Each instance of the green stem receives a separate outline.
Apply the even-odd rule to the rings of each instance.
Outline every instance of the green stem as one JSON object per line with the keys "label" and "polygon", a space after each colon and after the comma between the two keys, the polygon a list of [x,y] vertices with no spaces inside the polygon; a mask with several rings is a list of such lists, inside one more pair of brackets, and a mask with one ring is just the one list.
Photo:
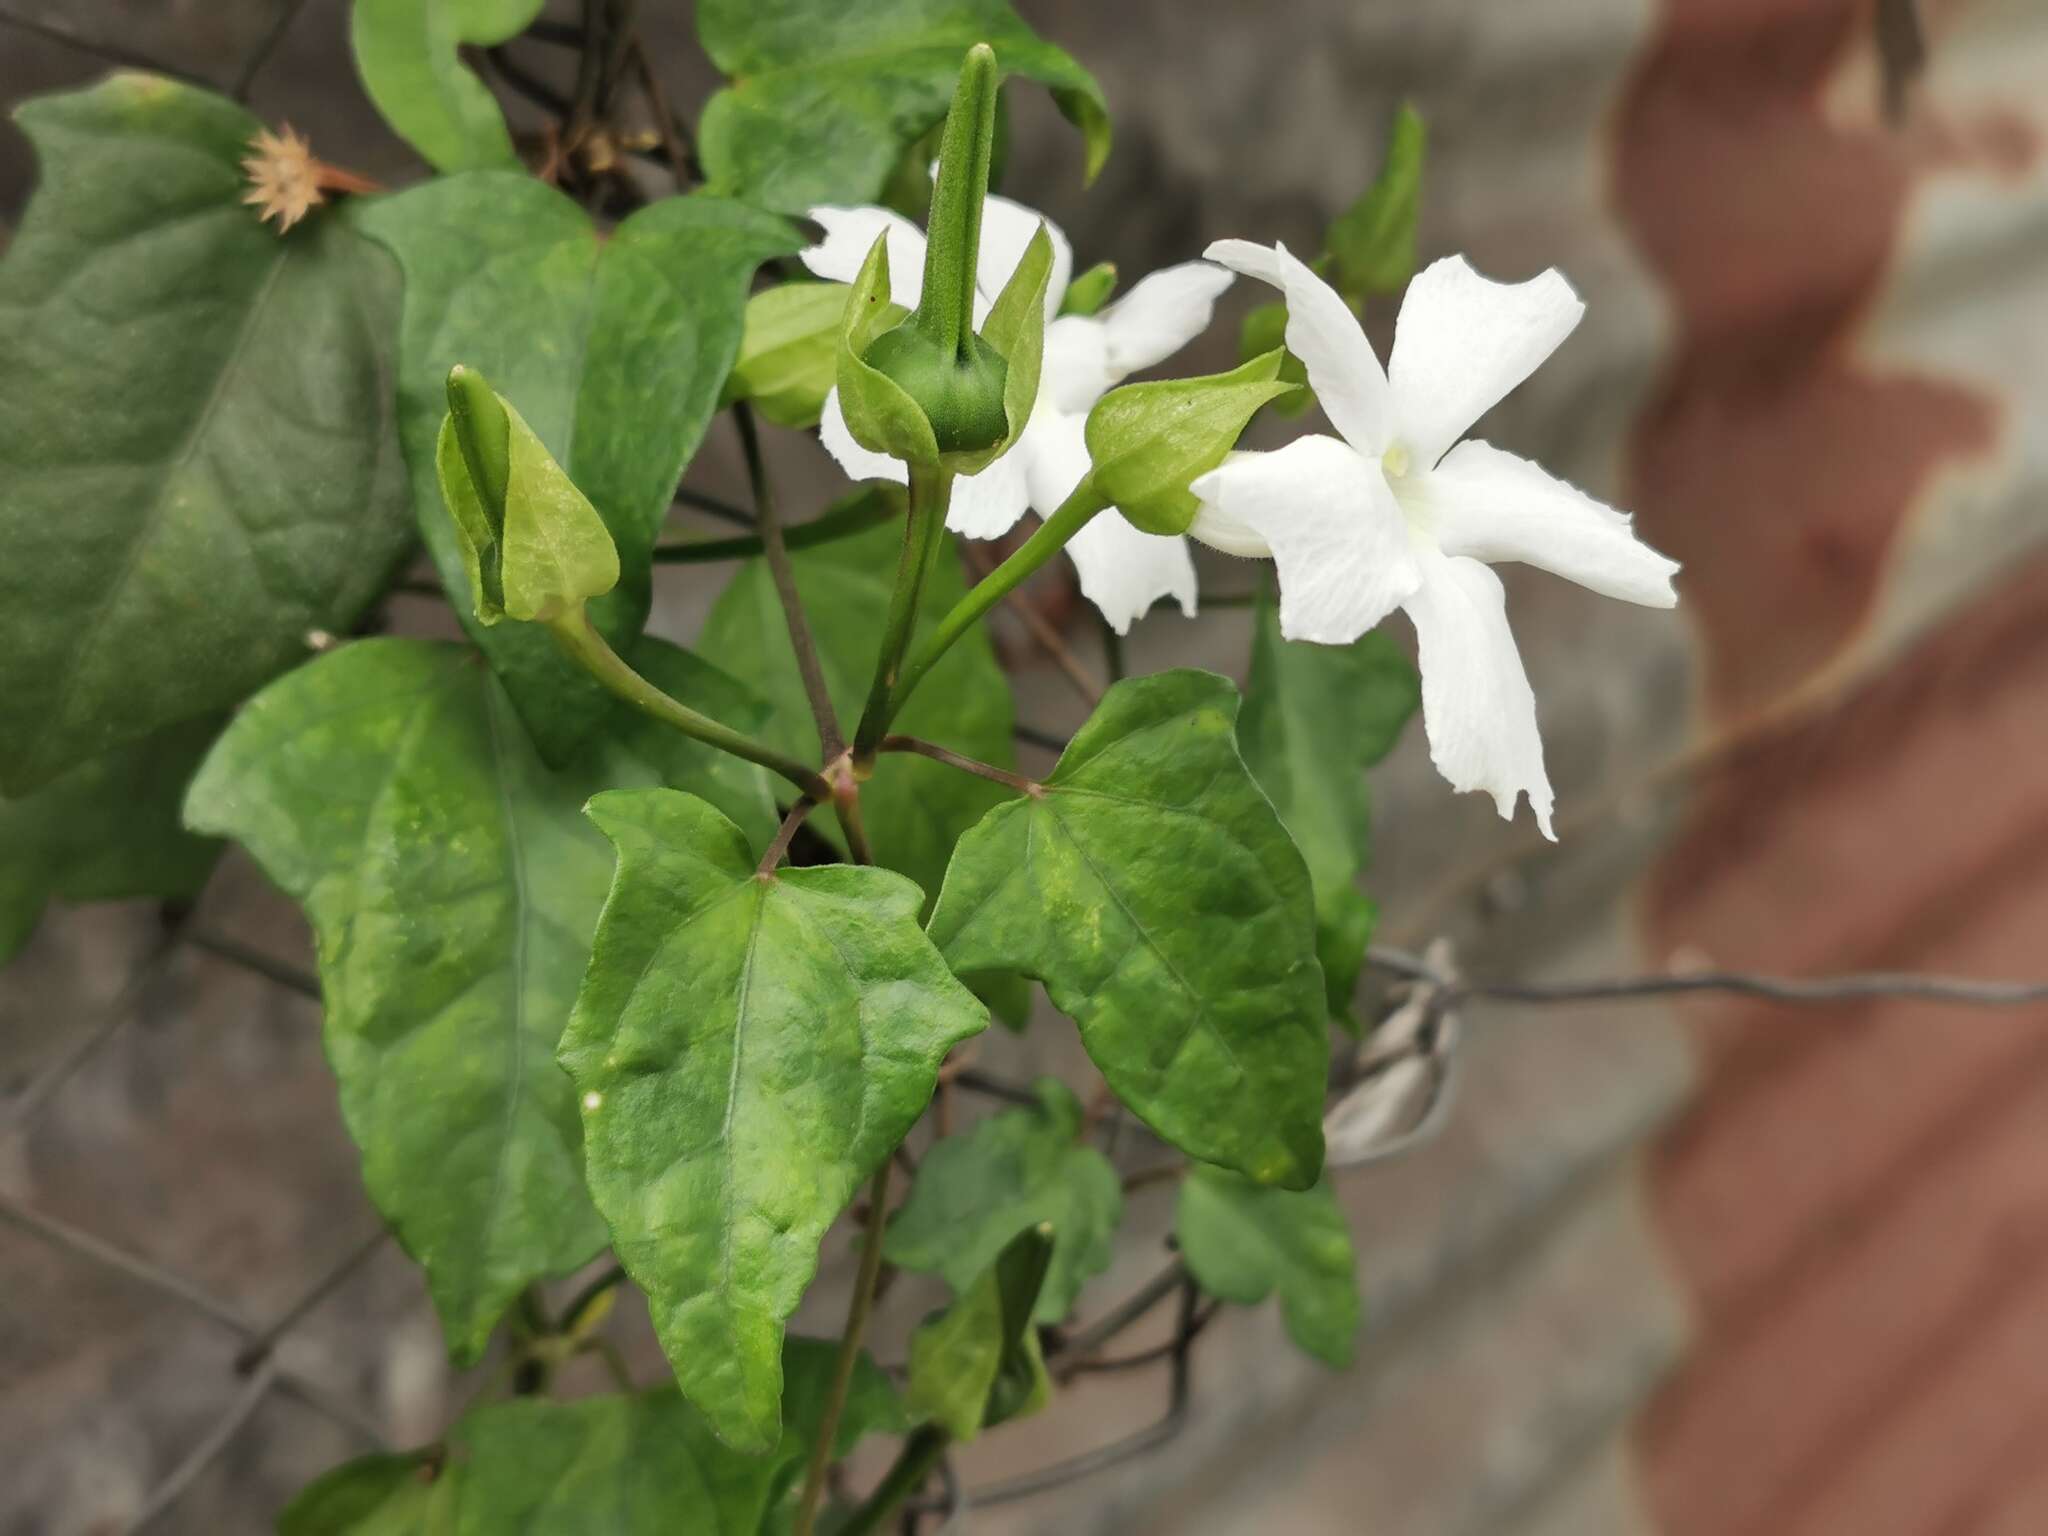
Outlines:
{"label": "green stem", "polygon": [[[900,516],[900,505],[887,494],[866,495],[836,508],[811,521],[785,530],[782,538],[787,549],[798,550],[830,543],[871,529]],[[760,533],[656,546],[651,555],[655,563],[692,563],[756,557],[764,553],[766,543]]]}
{"label": "green stem", "polygon": [[904,667],[884,713],[883,729],[902,709],[918,683],[961,636],[1069,542],[1081,528],[1109,505],[1095,488],[1092,476],[1085,478],[1069,497],[1019,548],[971,589],[939,622]]}
{"label": "green stem", "polygon": [[893,1158],[884,1158],[872,1179],[859,1270],[828,1393],[811,1452],[793,1536],[812,1536],[829,1468],[834,1459],[834,1444],[873,1305],[881,1266],[886,1207]]}
{"label": "green stem", "polygon": [[934,1426],[923,1426],[906,1440],[897,1458],[876,1488],[840,1529],[837,1536],[869,1536],[880,1529],[899,1506],[922,1486],[950,1446],[951,1438],[947,1432]]}
{"label": "green stem", "polygon": [[891,715],[891,699],[904,658],[914,633],[919,600],[925,579],[943,539],[954,474],[936,465],[908,465],[910,492],[908,514],[895,585],[886,614],[884,632],[869,695],[855,734],[853,761],[857,771],[864,773],[872,764]]}
{"label": "green stem", "polygon": [[616,696],[658,720],[706,744],[775,772],[821,803],[831,798],[832,788],[811,768],[678,702],[628,665],[592,626],[580,605],[549,623],[549,629],[563,650]]}

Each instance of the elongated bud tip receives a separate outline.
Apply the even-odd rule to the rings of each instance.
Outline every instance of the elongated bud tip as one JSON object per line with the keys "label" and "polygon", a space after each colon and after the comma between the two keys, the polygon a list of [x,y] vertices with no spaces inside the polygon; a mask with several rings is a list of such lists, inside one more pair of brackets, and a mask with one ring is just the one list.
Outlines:
{"label": "elongated bud tip", "polygon": [[471,482],[495,538],[502,538],[505,502],[509,483],[509,421],[502,403],[478,371],[457,363],[449,372],[446,388],[451,421]]}

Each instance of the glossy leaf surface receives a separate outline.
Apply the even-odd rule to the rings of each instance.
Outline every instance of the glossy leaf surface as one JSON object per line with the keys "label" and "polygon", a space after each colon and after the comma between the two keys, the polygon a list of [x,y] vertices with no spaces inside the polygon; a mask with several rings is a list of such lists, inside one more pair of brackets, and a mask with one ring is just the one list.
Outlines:
{"label": "glossy leaf surface", "polygon": [[1055,1005],[1075,1019],[1089,1053],[1119,1096],[1159,1134],[1191,1155],[1238,1169],[1261,1181],[1301,1188],[1313,1182],[1321,1166],[1326,1017],[1308,872],[1285,829],[1238,754],[1234,733],[1239,698],[1228,680],[1202,671],[1178,670],[1116,684],[1070,744],[1041,792],[1000,804],[960,841],[929,928],[956,969],[1015,969],[1042,979]]}
{"label": "glossy leaf surface", "polygon": [[[580,980],[611,870],[610,850],[581,813],[592,793],[617,786],[680,784],[720,801],[765,841],[775,817],[759,771],[619,709],[607,737],[570,768],[553,772],[541,763],[488,669],[466,647],[381,638],[352,644],[278,681],[241,712],[201,769],[186,806],[192,825],[239,840],[305,911],[315,931],[326,1012],[325,1042],[371,1197],[426,1274],[455,1358],[474,1361],[503,1310],[528,1282],[576,1267],[603,1246],[604,1229],[584,1190],[573,1089],[552,1058]],[[732,682],[685,654],[650,639],[632,657],[645,673],[680,696],[741,714],[748,701]]]}
{"label": "glossy leaf surface", "polygon": [[985,1008],[953,977],[916,922],[922,894],[901,875],[840,864],[758,875],[747,838],[712,806],[690,795],[656,791],[599,795],[588,812],[617,848],[617,872],[560,1055],[580,1095],[589,1186],[611,1229],[614,1251],[643,1291],[680,1387],[731,1445],[751,1451],[771,1448],[779,1432],[783,1328],[816,1271],[820,1239],[858,1188],[924,1110],[946,1051],[987,1024]]}

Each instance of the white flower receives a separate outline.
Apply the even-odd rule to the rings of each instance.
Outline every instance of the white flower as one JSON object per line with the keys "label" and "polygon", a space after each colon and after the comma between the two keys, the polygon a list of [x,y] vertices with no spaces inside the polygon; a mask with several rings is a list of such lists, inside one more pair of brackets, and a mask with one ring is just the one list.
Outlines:
{"label": "white flower", "polygon": [[[1059,228],[1015,202],[992,195],[984,203],[974,320],[978,327],[1042,222],[1055,252],[1046,294],[1047,326],[1039,391],[1029,423],[1009,451],[978,474],[955,480],[947,526],[968,537],[990,539],[1008,532],[1029,509],[1050,515],[1090,469],[1083,428],[1092,405],[1123,378],[1165,360],[1208,326],[1217,296],[1233,281],[1232,273],[1203,261],[1188,262],[1151,274],[1095,317],[1056,315],[1072,273],[1072,250]],[[1091,519],[1066,547],[1078,570],[1081,590],[1121,634],[1160,597],[1173,596],[1187,615],[1195,612],[1196,574],[1184,537],[1142,533],[1112,508]],[[821,206],[808,212],[827,231],[825,240],[801,253],[805,265],[818,277],[851,283],[879,234],[887,231],[892,300],[913,308],[921,293],[925,238],[913,224],[884,208]],[[906,480],[903,463],[858,445],[846,425],[835,388],[825,402],[820,423],[821,441],[852,478]]]}
{"label": "white flower", "polygon": [[1524,791],[1544,833],[1555,838],[1534,698],[1507,622],[1501,583],[1484,561],[1524,560],[1612,597],[1659,608],[1673,606],[1675,564],[1634,538],[1630,519],[1517,456],[1459,436],[1536,368],[1574,328],[1584,307],[1556,270],[1521,284],[1491,283],[1455,256],[1435,262],[1410,283],[1385,371],[1345,301],[1285,249],[1232,240],[1210,245],[1207,257],[1281,289],[1288,307],[1287,345],[1303,362],[1326,415],[1341,437],[1307,435],[1277,452],[1237,454],[1192,485],[1203,504],[1189,533],[1229,553],[1274,558],[1281,587],[1280,627],[1287,638],[1331,644],[1351,643],[1397,607],[1406,610],[1418,635],[1425,726],[1435,766],[1457,790],[1487,790],[1507,819]]}

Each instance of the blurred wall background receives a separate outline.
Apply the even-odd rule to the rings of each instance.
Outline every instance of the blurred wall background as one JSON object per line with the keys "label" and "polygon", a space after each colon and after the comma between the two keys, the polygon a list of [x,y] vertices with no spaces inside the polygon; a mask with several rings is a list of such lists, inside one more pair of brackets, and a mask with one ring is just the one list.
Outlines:
{"label": "blurred wall background", "polygon": [[[1306,0],[1279,7],[1220,0],[1022,0],[1020,10],[1101,76],[1119,137],[1099,188],[1083,196],[1073,138],[1039,102],[1020,100],[1010,186],[1131,278],[1231,233],[1307,245],[1373,175],[1392,106],[1413,99],[1431,126],[1422,256],[1461,251],[1497,278],[1561,266],[1591,303],[1579,334],[1481,430],[1639,514],[1646,537],[1686,563],[1679,615],[1644,613],[1517,571],[1509,599],[1541,703],[1564,844],[1552,852],[1433,778],[1416,730],[1380,777],[1373,886],[1396,944],[1450,934],[1475,975],[1580,975],[1696,963],[1807,973],[1873,967],[2048,975],[2048,175],[2048,13],[2031,0],[1924,0],[1931,57],[1899,123],[1886,122],[1871,0]],[[1429,1150],[1346,1179],[1368,1309],[1361,1363],[1335,1377],[1293,1355],[1270,1308],[1229,1315],[1204,1338],[1190,1419],[1168,1448],[1057,1495],[975,1514],[974,1530],[1491,1536],[2012,1536],[2048,1525],[2048,1020],[1892,1004],[1800,1011],[1698,1004],[1476,1014],[1456,1115]],[[267,1317],[373,1229],[316,1040],[317,1009],[217,962],[189,955],[150,985],[131,1027],[83,1072],[28,1142],[0,1142],[0,1187],[127,1244]],[[235,1393],[220,1329],[0,1226],[0,1532],[114,1531]],[[356,1272],[291,1342],[292,1360],[369,1405],[396,1439],[430,1437],[475,1383],[445,1380],[436,1327],[404,1259],[385,1251]],[[0,1079],[23,1081],[105,1006],[154,933],[146,912],[57,914],[0,984]],[[256,86],[256,110],[306,130],[322,152],[398,181],[413,173],[351,81],[340,0],[307,0]],[[1,8],[226,82],[287,8],[281,0],[0,0]],[[292,1488],[356,1448],[323,1420],[276,1398],[160,1528],[256,1531]],[[1159,1412],[1161,1382],[1143,1374],[1093,1379],[1027,1428],[965,1461],[972,1482],[1104,1441]],[[206,900],[208,926],[303,959],[304,931],[243,861],[229,861]],[[1241,664],[1242,615],[1187,622],[1161,610],[1136,631],[1134,664]],[[0,100],[84,82],[104,64],[51,38],[0,23]],[[675,96],[694,104],[710,83],[682,6],[643,4]],[[1171,1201],[1137,1198],[1126,1252],[1082,1304],[1099,1309],[1155,1265]],[[1029,645],[1013,636],[1023,717],[1065,727],[1080,711]],[[24,142],[0,129],[0,220],[16,217],[33,176]],[[821,455],[788,444],[793,506],[833,484]],[[1190,365],[1232,362],[1240,293]],[[674,597],[663,619],[687,637],[714,587]],[[1083,618],[1058,590],[1039,597],[1086,644]],[[829,1275],[810,1317],[831,1329],[842,1309]]]}

